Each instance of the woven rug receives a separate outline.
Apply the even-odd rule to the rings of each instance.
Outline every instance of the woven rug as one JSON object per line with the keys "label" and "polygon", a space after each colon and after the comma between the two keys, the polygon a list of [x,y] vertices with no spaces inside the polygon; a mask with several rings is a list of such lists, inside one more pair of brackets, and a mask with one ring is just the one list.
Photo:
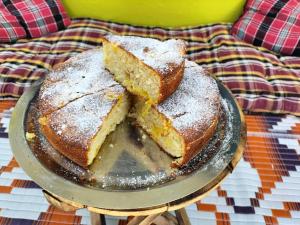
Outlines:
{"label": "woven rug", "polygon": [[[197,203],[186,208],[192,225],[207,224],[300,224],[300,118],[293,116],[275,116],[247,115],[246,120],[248,131],[247,147],[241,160],[231,175],[221,184],[219,188]],[[11,224],[15,225],[40,224],[56,225],[67,224],[89,224],[89,214],[87,210],[79,210],[75,212],[63,212],[49,205],[43,196],[41,188],[30,179],[18,165],[13,157],[8,138],[8,126],[15,101],[1,101],[0,106],[0,224]],[[107,217],[107,224],[126,224],[127,218]]]}

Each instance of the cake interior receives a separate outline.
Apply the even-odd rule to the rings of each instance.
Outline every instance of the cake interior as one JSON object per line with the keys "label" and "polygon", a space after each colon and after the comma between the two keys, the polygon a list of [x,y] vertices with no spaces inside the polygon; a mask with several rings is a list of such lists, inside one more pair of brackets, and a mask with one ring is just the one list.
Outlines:
{"label": "cake interior", "polygon": [[136,58],[128,53],[124,50],[114,44],[109,42],[103,43],[104,58],[104,62],[106,67],[114,76],[116,81],[120,82],[127,90],[134,94],[150,100],[153,103],[157,103],[160,96],[160,79],[159,75],[155,73],[155,71],[151,69]]}
{"label": "cake interior", "polygon": [[169,154],[174,157],[182,157],[184,153],[183,151],[185,143],[183,138],[173,126],[172,127],[171,121],[162,114],[154,107],[148,107],[142,99],[136,101],[134,108],[135,111],[132,114],[133,117],[135,117],[138,123],[152,138],[159,145]]}
{"label": "cake interior", "polygon": [[90,145],[89,146],[87,157],[88,161],[87,164],[89,165],[91,164],[98,153],[107,135],[113,131],[114,131],[117,125],[118,124],[122,122],[128,113],[130,106],[130,100],[128,95],[127,94],[123,94],[117,97],[119,98],[117,102],[113,107],[110,112],[107,116],[103,121],[102,125],[97,133],[91,141]]}

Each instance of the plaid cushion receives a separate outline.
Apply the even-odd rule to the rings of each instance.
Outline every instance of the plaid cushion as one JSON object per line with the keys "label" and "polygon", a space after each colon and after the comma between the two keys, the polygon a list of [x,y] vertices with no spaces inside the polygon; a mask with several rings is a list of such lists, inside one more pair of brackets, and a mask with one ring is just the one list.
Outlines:
{"label": "plaid cushion", "polygon": [[240,39],[258,46],[262,46],[268,49],[284,55],[289,55],[300,56],[300,2],[297,0],[248,0],[244,10],[244,14],[240,18],[232,27],[232,34]]}
{"label": "plaid cushion", "polygon": [[24,29],[19,23],[16,17],[13,15],[5,8],[0,6],[0,42],[15,42],[17,39],[26,37],[26,34]]}
{"label": "plaid cushion", "polygon": [[36,80],[46,75],[53,66],[64,61],[70,57],[101,44],[99,37],[108,32],[119,34],[136,35],[161,39],[174,38],[181,38],[188,42],[187,57],[202,65],[212,74],[218,77],[233,93],[244,110],[249,111],[262,112],[289,113],[300,115],[300,57],[285,57],[277,55],[263,48],[254,46],[237,40],[229,33],[231,28],[231,24],[218,24],[206,26],[176,29],[146,28],[119,24],[89,19],[74,19],[71,24],[66,30],[50,34],[49,36],[31,40],[22,39],[12,45],[0,45],[0,95],[4,98],[18,97]]}
{"label": "plaid cushion", "polygon": [[20,23],[24,28],[26,32],[28,38],[33,38],[40,37],[49,33],[55,32],[63,29],[71,23],[69,18],[66,13],[60,0],[3,0],[5,6],[12,14],[16,16]]}

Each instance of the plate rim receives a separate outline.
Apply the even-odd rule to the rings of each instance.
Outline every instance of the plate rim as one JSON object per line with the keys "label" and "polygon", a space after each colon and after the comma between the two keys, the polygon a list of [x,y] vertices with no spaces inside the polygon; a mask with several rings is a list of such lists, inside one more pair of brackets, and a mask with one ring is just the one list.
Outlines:
{"label": "plate rim", "polygon": [[[239,148],[245,149],[245,138],[246,128],[244,116],[242,111],[236,100],[228,89],[219,81],[217,81],[219,88],[221,87],[230,98],[232,106],[239,112],[240,126],[240,131],[239,142],[235,146],[235,152],[232,156],[227,165],[226,165],[216,173],[209,177],[199,176],[199,171],[195,171],[192,175],[178,182],[160,185],[149,189],[128,190],[120,191],[114,191],[95,189],[79,185],[61,177],[48,169],[35,157],[27,142],[25,135],[24,123],[26,116],[28,107],[31,101],[41,86],[36,84],[23,94],[17,103],[13,111],[9,126],[9,141],[14,155],[17,161],[28,176],[42,188],[49,192],[62,197],[71,201],[77,202],[83,205],[99,208],[117,210],[123,210],[142,209],[161,206],[168,204],[173,201],[178,200],[198,191],[213,182],[229,165],[233,159]],[[201,187],[197,188],[190,183],[207,183]],[[165,197],[161,201],[161,196]]]}

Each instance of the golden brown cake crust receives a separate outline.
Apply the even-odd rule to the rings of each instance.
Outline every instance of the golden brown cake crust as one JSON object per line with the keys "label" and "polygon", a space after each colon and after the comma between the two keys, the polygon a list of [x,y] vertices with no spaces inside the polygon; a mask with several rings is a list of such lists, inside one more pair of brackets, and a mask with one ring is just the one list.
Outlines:
{"label": "golden brown cake crust", "polygon": [[158,101],[158,103],[162,102],[174,92],[180,83],[182,78],[184,69],[185,61],[184,57],[186,49],[184,41],[171,39],[166,41],[160,41],[155,39],[149,38],[143,38],[135,36],[125,36],[107,35],[103,37],[103,42],[109,42],[114,44],[121,49],[125,51],[132,57],[140,61],[141,62],[159,76],[160,82],[160,95]]}
{"label": "golden brown cake crust", "polygon": [[[64,107],[46,116],[46,119],[42,119],[41,125],[43,133],[47,139],[53,146],[57,150],[66,156],[70,159],[83,167],[87,167],[87,153],[92,140],[95,136],[116,103],[119,96],[124,94],[125,90],[119,85],[98,93],[84,96],[70,103]],[[114,95],[112,99],[112,94]]]}
{"label": "golden brown cake crust", "polygon": [[162,84],[160,88],[160,96],[158,102],[159,103],[163,102],[166,99],[176,90],[182,79],[183,75],[184,67],[184,63],[181,63],[183,64],[179,67],[174,68],[172,75],[170,75],[166,76],[163,80],[161,77],[161,84]]}
{"label": "golden brown cake crust", "polygon": [[214,134],[217,127],[218,121],[218,117],[216,117],[212,122],[210,126],[202,134],[197,137],[195,137],[192,132],[185,132],[184,135],[185,137],[190,136],[190,137],[194,136],[194,140],[191,140],[192,138],[185,139],[185,147],[183,157],[177,160],[173,161],[172,167],[180,167],[186,164],[187,163],[199,153],[208,143]]}
{"label": "golden brown cake crust", "polygon": [[41,125],[41,130],[44,135],[52,146],[59,152],[79,165],[83,167],[87,167],[88,160],[87,155],[87,148],[83,148],[81,147],[76,143],[72,145],[63,143],[61,139],[56,133],[49,125]]}

